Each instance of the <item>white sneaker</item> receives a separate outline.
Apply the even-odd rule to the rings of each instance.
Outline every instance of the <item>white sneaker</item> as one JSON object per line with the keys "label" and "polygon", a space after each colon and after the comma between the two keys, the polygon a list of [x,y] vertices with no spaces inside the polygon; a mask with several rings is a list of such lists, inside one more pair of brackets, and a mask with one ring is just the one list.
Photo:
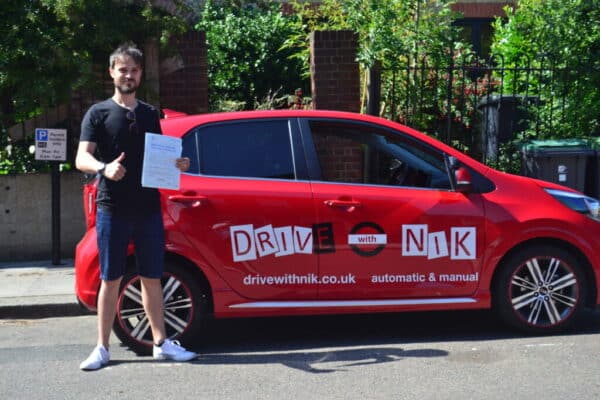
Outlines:
{"label": "white sneaker", "polygon": [[155,345],[153,347],[153,358],[159,360],[186,361],[190,360],[197,357],[197,354],[193,352],[185,350],[178,341],[173,341],[167,338],[160,347]]}
{"label": "white sneaker", "polygon": [[91,353],[87,359],[83,361],[80,365],[80,369],[85,370],[96,370],[102,367],[107,365],[110,359],[110,355],[107,349],[101,345],[97,345]]}

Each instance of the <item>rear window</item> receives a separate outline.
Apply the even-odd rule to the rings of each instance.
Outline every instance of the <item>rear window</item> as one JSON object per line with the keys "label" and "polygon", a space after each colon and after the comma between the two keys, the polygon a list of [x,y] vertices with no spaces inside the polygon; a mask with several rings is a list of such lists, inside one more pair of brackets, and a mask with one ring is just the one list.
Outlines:
{"label": "rear window", "polygon": [[274,120],[272,121],[247,121],[206,126],[197,128],[185,136],[183,142],[183,155],[189,157],[192,161],[189,173],[223,176],[281,179],[295,179],[296,175],[294,165],[290,130],[287,120]]}

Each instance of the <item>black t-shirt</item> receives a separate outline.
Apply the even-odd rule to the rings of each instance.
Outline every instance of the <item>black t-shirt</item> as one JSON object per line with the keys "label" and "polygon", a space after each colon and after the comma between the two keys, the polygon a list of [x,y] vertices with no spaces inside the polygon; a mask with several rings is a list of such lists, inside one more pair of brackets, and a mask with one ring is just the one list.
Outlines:
{"label": "black t-shirt", "polygon": [[121,164],[127,169],[124,178],[116,182],[100,176],[99,188],[96,201],[99,207],[116,213],[143,214],[160,211],[160,201],[158,189],[141,187],[141,176],[146,132],[162,134],[158,112],[154,107],[139,100],[135,111],[137,129],[134,127],[130,129],[131,122],[127,117],[128,109],[120,106],[112,99],[108,99],[92,106],[86,113],[82,122],[80,140],[97,143],[98,160],[108,164],[118,157],[121,153],[125,153],[125,157]]}

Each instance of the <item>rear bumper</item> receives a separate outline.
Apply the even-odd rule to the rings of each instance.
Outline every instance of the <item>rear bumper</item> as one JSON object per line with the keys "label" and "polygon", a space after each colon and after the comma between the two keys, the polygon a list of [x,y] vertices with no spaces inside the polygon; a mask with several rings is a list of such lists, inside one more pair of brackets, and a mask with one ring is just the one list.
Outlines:
{"label": "rear bumper", "polygon": [[75,293],[80,304],[89,310],[96,311],[98,293],[100,286],[100,278],[99,263],[95,227],[87,231],[85,235],[76,247],[75,258]]}

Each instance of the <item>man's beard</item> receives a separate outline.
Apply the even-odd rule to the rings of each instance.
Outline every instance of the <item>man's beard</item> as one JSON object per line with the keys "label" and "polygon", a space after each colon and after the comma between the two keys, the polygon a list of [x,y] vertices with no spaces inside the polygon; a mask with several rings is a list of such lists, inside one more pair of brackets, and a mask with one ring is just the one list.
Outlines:
{"label": "man's beard", "polygon": [[127,83],[121,84],[122,85],[117,85],[116,87],[120,94],[130,94],[135,93],[138,87],[135,83],[136,82],[132,82],[132,85],[127,85]]}

